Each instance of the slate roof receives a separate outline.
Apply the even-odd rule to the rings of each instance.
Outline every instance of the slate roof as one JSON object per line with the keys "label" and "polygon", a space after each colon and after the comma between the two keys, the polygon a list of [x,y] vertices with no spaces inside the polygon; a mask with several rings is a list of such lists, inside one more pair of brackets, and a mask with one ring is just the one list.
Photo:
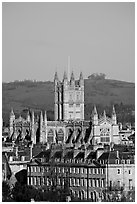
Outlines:
{"label": "slate roof", "polygon": [[84,159],[85,153],[86,152],[79,152],[76,156],[75,158],[78,159]]}
{"label": "slate roof", "polygon": [[47,149],[49,150],[42,151],[33,157],[36,158],[41,158],[48,157],[49,159],[51,151],[52,150]]}
{"label": "slate roof", "polygon": [[96,157],[96,152],[92,151],[88,154],[88,155],[86,159],[95,159]]}
{"label": "slate roof", "polygon": [[97,159],[100,160],[108,160],[109,156],[109,152],[105,152]]}
{"label": "slate roof", "polygon": [[104,161],[108,160],[109,164],[115,164],[116,159],[119,159],[120,161],[121,164],[121,160],[127,160],[129,159],[131,164],[135,163],[134,162],[134,154],[131,152],[118,152],[118,156],[116,151],[112,151],[110,152],[104,152],[98,159],[98,161],[102,160],[106,160]]}
{"label": "slate roof", "polygon": [[52,156],[55,158],[61,158],[62,156],[63,151],[59,150],[61,151],[55,151],[54,155]]}
{"label": "slate roof", "polygon": [[64,157],[66,159],[73,159],[74,157],[74,150],[70,150],[69,152],[68,150]]}

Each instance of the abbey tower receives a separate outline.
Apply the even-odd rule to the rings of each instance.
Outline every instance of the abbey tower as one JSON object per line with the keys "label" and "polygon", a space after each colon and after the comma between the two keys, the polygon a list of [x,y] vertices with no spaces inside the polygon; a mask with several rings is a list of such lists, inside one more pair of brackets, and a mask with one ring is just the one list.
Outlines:
{"label": "abbey tower", "polygon": [[69,81],[66,72],[64,72],[63,82],[59,81],[58,76],[56,71],[55,75],[54,80],[54,95],[55,93],[54,102],[54,107],[55,121],[59,121],[78,120],[84,120],[84,81],[83,77],[82,72],[80,73],[79,80],[75,81],[74,74],[72,71],[70,79]]}

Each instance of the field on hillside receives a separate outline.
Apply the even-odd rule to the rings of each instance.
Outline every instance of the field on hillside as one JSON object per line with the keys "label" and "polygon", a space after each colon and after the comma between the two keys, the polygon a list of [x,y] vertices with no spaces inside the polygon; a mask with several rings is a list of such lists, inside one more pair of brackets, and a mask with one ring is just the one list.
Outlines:
{"label": "field on hillside", "polygon": [[[26,109],[33,109],[37,112],[41,110],[47,110],[49,119],[53,120],[54,100],[54,86],[53,82],[39,82],[23,81],[25,82],[20,82],[2,83],[2,113],[4,121],[8,122],[9,113],[12,106],[17,116],[20,114],[25,115]],[[127,114],[133,110],[135,105],[135,84],[121,81],[105,79],[106,80],[97,80],[85,79],[85,119],[89,119],[92,109],[94,104],[96,104],[98,109],[101,114],[104,108],[108,109],[108,113],[109,115],[113,104],[116,104],[117,108],[121,110],[120,106],[126,108]]]}

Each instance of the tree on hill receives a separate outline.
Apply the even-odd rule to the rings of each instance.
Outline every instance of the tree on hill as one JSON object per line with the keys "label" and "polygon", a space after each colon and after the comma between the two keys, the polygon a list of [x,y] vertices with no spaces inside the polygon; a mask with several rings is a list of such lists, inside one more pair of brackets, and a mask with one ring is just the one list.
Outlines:
{"label": "tree on hill", "polygon": [[101,74],[95,73],[91,74],[89,77],[88,75],[88,79],[101,80],[103,79],[104,80],[106,76],[104,73],[99,73]]}

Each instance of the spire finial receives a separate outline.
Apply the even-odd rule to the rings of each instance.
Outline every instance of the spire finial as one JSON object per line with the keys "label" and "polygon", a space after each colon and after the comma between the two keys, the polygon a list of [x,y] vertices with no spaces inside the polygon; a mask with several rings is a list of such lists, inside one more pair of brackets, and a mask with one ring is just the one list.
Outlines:
{"label": "spire finial", "polygon": [[83,80],[83,74],[81,70],[80,74],[80,78],[78,79]]}
{"label": "spire finial", "polygon": [[67,75],[65,70],[64,73],[63,80],[67,80]]}
{"label": "spire finial", "polygon": [[54,80],[58,80],[58,76],[57,71],[55,73]]}
{"label": "spire finial", "polygon": [[104,118],[106,118],[106,113],[105,109],[103,114]]}
{"label": "spire finial", "polygon": [[70,56],[68,56],[68,82],[70,79]]}
{"label": "spire finial", "polygon": [[44,120],[45,121],[47,121],[47,113],[45,109]]}
{"label": "spire finial", "polygon": [[93,114],[96,115],[97,115],[97,110],[95,105],[94,104]]}
{"label": "spire finial", "polygon": [[75,80],[73,70],[71,74],[71,79],[69,79],[74,81]]}
{"label": "spire finial", "polygon": [[19,116],[19,119],[21,122],[22,118],[21,113]]}
{"label": "spire finial", "polygon": [[40,120],[42,123],[43,119],[43,112],[41,110],[40,116]]}
{"label": "spire finial", "polygon": [[30,111],[28,109],[27,114],[27,118],[26,116],[27,121],[30,121]]}
{"label": "spire finial", "polygon": [[10,115],[14,115],[14,112],[12,107],[11,110]]}
{"label": "spire finial", "polygon": [[113,104],[112,114],[115,115],[116,114],[114,105]]}

